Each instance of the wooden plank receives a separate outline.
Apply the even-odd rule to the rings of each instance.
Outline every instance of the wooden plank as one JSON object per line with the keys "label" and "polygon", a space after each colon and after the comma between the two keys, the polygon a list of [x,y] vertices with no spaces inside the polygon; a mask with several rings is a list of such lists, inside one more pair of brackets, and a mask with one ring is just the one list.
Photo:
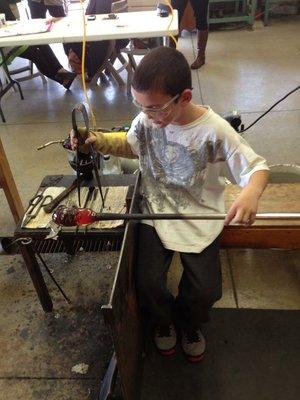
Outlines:
{"label": "wooden plank", "polygon": [[13,177],[2,143],[0,138],[0,186],[4,191],[11,211],[15,222],[17,223],[22,217],[24,213],[24,209],[16,186]]}
{"label": "wooden plank", "polygon": [[263,226],[244,228],[246,227],[232,226],[225,227],[221,235],[221,247],[230,247],[253,248],[269,248],[292,249],[300,249],[300,227],[292,226]]}
{"label": "wooden plank", "polygon": [[[137,221],[130,221],[126,226],[121,253],[109,304],[102,307],[102,309],[105,320],[110,326],[117,359],[117,365],[121,381],[123,398],[125,400],[138,400],[140,397],[142,373],[142,329],[136,293],[134,273],[136,255],[137,235]],[[138,212],[139,208],[138,190],[136,185],[131,207],[130,212]]]}

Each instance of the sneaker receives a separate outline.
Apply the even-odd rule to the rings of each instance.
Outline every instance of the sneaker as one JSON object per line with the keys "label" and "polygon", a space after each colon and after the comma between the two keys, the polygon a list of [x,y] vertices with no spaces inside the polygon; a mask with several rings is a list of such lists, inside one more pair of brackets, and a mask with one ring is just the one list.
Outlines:
{"label": "sneaker", "polygon": [[175,328],[173,324],[171,324],[167,326],[157,326],[155,330],[154,339],[155,344],[158,350],[162,355],[167,356],[174,354],[177,341],[177,337]]}
{"label": "sneaker", "polygon": [[203,335],[200,330],[201,329],[190,329],[182,332],[182,346],[183,350],[187,357],[189,361],[194,362],[198,362],[202,360],[203,359],[206,346],[205,339]]}

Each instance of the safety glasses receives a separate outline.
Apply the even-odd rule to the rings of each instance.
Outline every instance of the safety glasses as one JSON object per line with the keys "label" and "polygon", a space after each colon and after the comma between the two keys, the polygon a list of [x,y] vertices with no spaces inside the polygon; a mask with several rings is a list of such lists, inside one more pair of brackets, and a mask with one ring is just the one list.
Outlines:
{"label": "safety glasses", "polygon": [[167,113],[170,105],[177,100],[180,96],[180,94],[178,94],[175,96],[166,103],[161,107],[144,107],[137,102],[135,98],[133,98],[133,104],[141,111],[142,111],[147,114],[155,115]]}

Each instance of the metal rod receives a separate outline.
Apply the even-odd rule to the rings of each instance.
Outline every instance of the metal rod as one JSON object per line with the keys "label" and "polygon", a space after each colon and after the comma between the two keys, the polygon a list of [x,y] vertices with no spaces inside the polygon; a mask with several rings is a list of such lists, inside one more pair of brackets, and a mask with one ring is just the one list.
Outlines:
{"label": "metal rod", "polygon": [[[94,218],[100,221],[105,220],[224,220],[227,216],[227,214],[219,213],[189,214],[138,214],[140,213],[131,214],[105,213],[95,214]],[[255,220],[300,220],[300,213],[262,213],[256,215]]]}
{"label": "metal rod", "polygon": [[45,143],[45,144],[38,147],[37,146],[37,150],[40,150],[49,146],[53,144],[63,144],[65,140],[64,139],[62,140],[56,140]]}
{"label": "metal rod", "polygon": [[68,304],[71,304],[71,302],[69,298],[66,295],[63,290],[58,283],[52,274],[47,265],[43,259],[41,255],[38,251],[35,251],[36,254],[39,259],[45,268],[48,274],[60,292],[61,293]]}
{"label": "metal rod", "polygon": [[105,205],[105,201],[103,193],[102,188],[100,177],[96,162],[95,157],[94,149],[93,148],[92,144],[90,144],[90,151],[92,158],[93,167],[94,173],[99,190],[102,202],[102,207],[103,209]]}
{"label": "metal rod", "polygon": [[[80,168],[79,159],[79,146],[77,146],[76,151],[76,167],[77,185],[77,191],[78,203],[79,207],[81,207],[81,203],[80,188],[80,175],[79,166]],[[78,132],[77,134],[77,139],[78,137]]]}

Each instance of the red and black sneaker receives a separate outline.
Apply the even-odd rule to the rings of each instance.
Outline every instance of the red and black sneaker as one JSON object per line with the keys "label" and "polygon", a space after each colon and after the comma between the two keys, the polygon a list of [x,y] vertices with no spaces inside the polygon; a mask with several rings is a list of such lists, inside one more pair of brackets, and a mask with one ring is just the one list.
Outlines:
{"label": "red and black sneaker", "polygon": [[193,329],[187,329],[182,332],[182,346],[183,350],[189,361],[194,363],[199,362],[203,359],[206,347],[205,339],[202,333],[198,327]]}
{"label": "red and black sneaker", "polygon": [[160,353],[161,354],[165,356],[169,356],[174,354],[176,349],[177,337],[176,331],[174,326],[175,325],[172,324],[165,326],[157,326],[155,330],[154,337],[154,341],[157,348]]}

